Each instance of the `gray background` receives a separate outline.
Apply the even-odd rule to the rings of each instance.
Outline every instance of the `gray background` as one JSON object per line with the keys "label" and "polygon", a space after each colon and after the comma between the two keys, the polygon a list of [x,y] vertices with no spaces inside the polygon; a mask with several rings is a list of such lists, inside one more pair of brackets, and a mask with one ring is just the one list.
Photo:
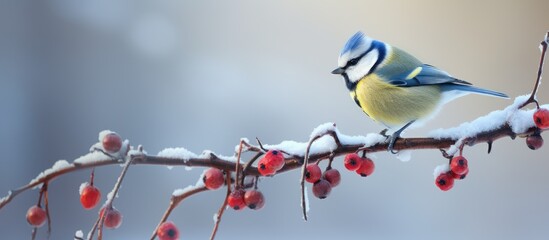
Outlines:
{"label": "gray background", "polygon": [[[338,53],[349,36],[360,30],[369,35],[405,49],[420,58],[478,86],[506,92],[513,97],[531,92],[539,58],[538,44],[549,25],[549,1],[320,1],[241,1],[237,2],[219,1],[70,1],[1,1],[0,6],[0,112],[0,195],[4,196],[8,190],[23,185],[59,159],[71,160],[87,152],[100,130],[111,129],[154,154],[166,147],[182,146],[197,153],[207,149],[229,156],[241,137],[260,138],[266,143],[276,143],[287,139],[306,141],[311,130],[319,124],[330,121],[336,122],[343,133],[355,135],[381,131],[382,127],[365,117],[349,97],[342,79],[328,73],[336,66]],[[470,161],[470,175],[448,192],[440,192],[433,183],[432,170],[444,160],[436,150],[414,152],[411,162],[403,163],[387,153],[377,153],[376,172],[366,180],[344,170],[339,159],[335,166],[342,170],[342,184],[325,200],[311,199],[310,221],[305,223],[301,220],[297,171],[264,180],[260,186],[268,201],[262,211],[226,211],[218,235],[218,239],[330,239],[343,237],[349,239],[547,239],[549,189],[547,185],[548,147],[533,152],[525,146],[523,139],[505,139],[495,143],[492,155],[487,155],[485,144],[464,150]],[[168,170],[164,167],[137,166],[130,169],[115,205],[124,215],[124,222],[118,230],[105,232],[107,239],[146,239],[163,213],[173,189],[194,184],[201,170],[187,171],[182,168]],[[89,230],[97,215],[96,211],[85,211],[79,206],[78,186],[89,177],[89,170],[60,177],[49,186],[53,224],[53,239],[70,239],[77,229]],[[205,239],[210,235],[213,214],[218,208],[225,192],[221,190],[194,196],[176,209],[171,218],[179,226],[184,239]],[[407,132],[405,136],[423,136],[434,128],[450,127],[508,105],[512,101],[478,96],[469,96],[450,103],[428,126]],[[0,211],[0,233],[4,239],[25,239],[31,235],[24,217],[26,210],[37,201],[38,191],[28,191]],[[110,190],[121,168],[112,166],[96,170],[96,184],[105,193]],[[548,103],[547,84],[542,84],[539,94],[541,102]],[[45,238],[45,227],[39,231],[39,239]]]}

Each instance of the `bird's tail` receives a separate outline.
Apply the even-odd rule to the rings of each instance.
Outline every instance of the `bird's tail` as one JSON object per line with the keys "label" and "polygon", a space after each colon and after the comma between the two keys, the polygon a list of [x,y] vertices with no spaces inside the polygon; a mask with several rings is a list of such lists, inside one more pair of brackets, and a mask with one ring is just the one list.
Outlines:
{"label": "bird's tail", "polygon": [[445,92],[455,91],[467,93],[467,92],[491,96],[492,96],[509,99],[509,96],[503,93],[491,90],[476,87],[469,85],[453,84],[449,84],[447,85],[442,85],[442,91]]}

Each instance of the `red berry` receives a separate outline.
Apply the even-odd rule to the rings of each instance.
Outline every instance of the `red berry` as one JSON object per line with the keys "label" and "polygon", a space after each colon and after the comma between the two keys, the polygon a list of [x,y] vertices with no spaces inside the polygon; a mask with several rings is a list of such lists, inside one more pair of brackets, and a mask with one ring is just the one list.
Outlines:
{"label": "red berry", "polygon": [[305,180],[310,183],[315,183],[321,179],[322,173],[320,167],[316,164],[308,164],[306,167]]}
{"label": "red berry", "polygon": [[450,167],[451,171],[458,175],[462,175],[463,174],[467,171],[468,167],[468,163],[467,159],[462,156],[458,156],[453,158],[452,158],[450,162]]}
{"label": "red berry", "polygon": [[548,110],[544,108],[540,108],[533,114],[533,118],[535,123],[537,127],[541,129],[545,129],[549,128],[549,110]]}
{"label": "red berry", "polygon": [[222,171],[216,168],[208,168],[210,169],[206,170],[202,179],[206,187],[207,188],[211,190],[215,190],[219,188],[224,185],[225,180]]}
{"label": "red berry", "polygon": [[122,144],[122,140],[120,136],[116,133],[112,132],[105,135],[102,140],[102,144],[105,151],[113,153],[118,152],[121,148]]}
{"label": "red berry", "polygon": [[259,160],[258,165],[258,171],[259,171],[261,175],[265,176],[272,175],[283,167],[285,163],[283,154],[280,151],[276,150],[269,150],[265,155],[264,157]]}
{"label": "red berry", "polygon": [[533,150],[536,150],[542,147],[544,142],[543,139],[540,134],[533,134],[535,135],[531,135],[526,138],[526,143],[529,148]]}
{"label": "red berry", "polygon": [[356,173],[363,177],[366,177],[370,175],[374,172],[375,168],[375,164],[374,163],[371,159],[367,158],[362,158],[362,162],[360,165],[360,166],[356,171]]}
{"label": "red berry", "polygon": [[101,194],[99,190],[95,186],[91,185],[87,185],[81,189],[80,194],[80,201],[83,208],[88,210],[94,208],[99,202],[101,198]]}
{"label": "red berry", "polygon": [[344,159],[344,167],[350,171],[356,171],[361,166],[362,160],[358,154],[354,153],[350,154],[347,154]]}
{"label": "red berry", "polygon": [[[113,207],[113,208],[108,209],[106,210],[106,214],[104,220],[104,226],[109,229],[115,229],[119,227],[121,225],[122,221],[122,215],[118,210]],[[105,212],[105,208],[101,208],[100,215],[104,214]]]}
{"label": "red berry", "polygon": [[450,173],[442,173],[436,178],[435,183],[439,189],[440,188],[443,191],[447,191],[451,189],[452,188],[454,183],[454,179],[451,175]]}
{"label": "red berry", "polygon": [[179,239],[179,231],[178,229],[173,222],[170,221],[162,223],[158,228],[157,231],[157,235],[159,239],[160,240],[175,240]]}
{"label": "red berry", "polygon": [[332,188],[330,183],[326,180],[324,179],[322,179],[313,184],[313,194],[318,198],[323,199],[327,197],[330,193]]}
{"label": "red berry", "polygon": [[228,197],[227,204],[232,208],[235,210],[243,210],[246,205],[244,199],[245,192],[241,189],[236,190],[232,191]]}
{"label": "red berry", "polygon": [[336,169],[330,169],[326,171],[325,171],[323,175],[323,178],[329,182],[332,188],[338,186],[341,180],[341,176],[339,171]]}
{"label": "red berry", "polygon": [[29,208],[26,215],[26,218],[29,224],[35,227],[40,227],[44,224],[47,217],[46,214],[45,210],[40,207],[36,205]]}
{"label": "red berry", "polygon": [[257,210],[261,209],[264,205],[265,202],[263,194],[260,191],[251,189],[245,192],[244,197],[244,201],[247,207],[251,209]]}
{"label": "red berry", "polygon": [[449,173],[453,178],[457,180],[461,180],[465,178],[469,172],[468,167],[466,171],[466,172],[460,175],[457,174],[451,171],[449,171]]}
{"label": "red berry", "polygon": [[264,158],[268,159],[267,163],[271,165],[271,167],[276,169],[276,171],[280,170],[284,165],[285,164],[283,155],[280,151],[276,150],[269,150],[264,157]]}
{"label": "red berry", "polygon": [[263,158],[259,160],[257,168],[258,168],[259,173],[263,176],[269,176],[274,174],[277,170],[268,163],[268,159],[264,158]]}

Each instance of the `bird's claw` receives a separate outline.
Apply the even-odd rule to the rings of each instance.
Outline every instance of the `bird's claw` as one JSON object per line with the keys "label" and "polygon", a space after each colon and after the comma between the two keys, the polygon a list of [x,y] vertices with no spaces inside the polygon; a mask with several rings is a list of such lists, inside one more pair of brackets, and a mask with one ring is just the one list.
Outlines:
{"label": "bird's claw", "polygon": [[394,151],[394,145],[396,141],[399,137],[399,134],[394,134],[390,136],[388,136],[389,140],[388,151],[393,154],[397,154],[398,152],[399,151]]}

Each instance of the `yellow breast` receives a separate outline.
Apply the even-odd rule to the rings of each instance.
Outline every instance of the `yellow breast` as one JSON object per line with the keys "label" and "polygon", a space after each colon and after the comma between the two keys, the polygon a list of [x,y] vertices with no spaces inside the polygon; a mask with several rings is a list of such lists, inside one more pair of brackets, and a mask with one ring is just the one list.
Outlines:
{"label": "yellow breast", "polygon": [[409,121],[421,119],[429,115],[436,109],[441,96],[439,86],[433,85],[410,87],[398,87],[381,80],[377,74],[369,74],[359,81],[355,89],[351,94],[351,98],[355,99],[364,112],[373,119],[390,127],[402,125],[408,123]]}

